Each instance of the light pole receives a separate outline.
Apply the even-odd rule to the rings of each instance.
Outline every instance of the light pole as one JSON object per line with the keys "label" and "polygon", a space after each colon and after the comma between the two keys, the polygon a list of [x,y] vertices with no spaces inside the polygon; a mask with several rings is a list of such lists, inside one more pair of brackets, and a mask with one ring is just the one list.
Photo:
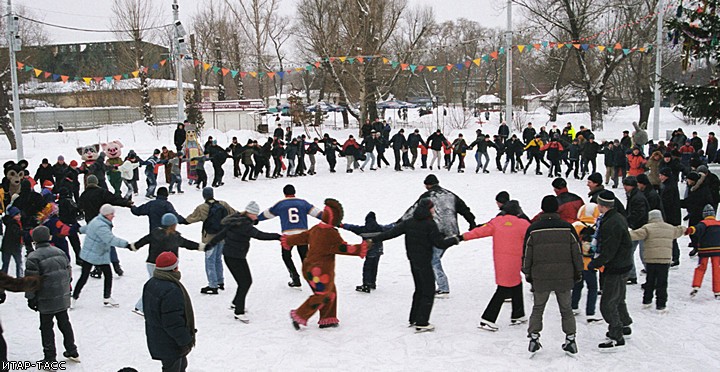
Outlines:
{"label": "light pole", "polygon": [[663,38],[663,17],[664,13],[663,9],[664,5],[664,0],[659,0],[657,7],[657,28],[655,52],[656,52],[655,80],[654,89],[654,105],[652,138],[655,142],[659,140],[660,103],[661,101],[660,82],[662,70],[662,60]]}
{"label": "light pole", "polygon": [[17,19],[13,13],[11,0],[7,0],[7,11],[8,11],[6,24],[7,26],[7,38],[10,63],[10,69],[12,86],[13,118],[17,149],[16,153],[18,161],[24,159],[24,153],[22,129],[19,101],[18,80],[16,58],[15,52],[21,50],[21,41],[18,34],[18,30]]}
{"label": "light pole", "polygon": [[179,19],[179,6],[177,0],[173,0],[173,6],[172,4],[174,23],[174,30],[175,36],[173,57],[175,61],[176,69],[177,87],[176,85],[177,97],[177,123],[183,122],[184,114],[184,99],[182,75],[182,55],[184,54],[185,42],[184,37],[186,33]]}
{"label": "light pole", "polygon": [[507,21],[506,42],[506,103],[505,114],[508,125],[512,122],[512,100],[513,72],[512,65],[513,59],[512,38],[513,34],[512,27],[512,0],[507,0]]}

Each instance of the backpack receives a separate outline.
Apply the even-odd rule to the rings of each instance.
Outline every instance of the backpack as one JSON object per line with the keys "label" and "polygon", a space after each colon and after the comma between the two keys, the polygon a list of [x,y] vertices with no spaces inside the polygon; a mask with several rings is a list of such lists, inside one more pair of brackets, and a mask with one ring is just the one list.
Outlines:
{"label": "backpack", "polygon": [[209,234],[218,234],[222,229],[221,222],[223,218],[227,216],[228,212],[223,205],[216,201],[211,203],[207,202],[209,206],[209,209],[207,217],[203,223],[202,230]]}

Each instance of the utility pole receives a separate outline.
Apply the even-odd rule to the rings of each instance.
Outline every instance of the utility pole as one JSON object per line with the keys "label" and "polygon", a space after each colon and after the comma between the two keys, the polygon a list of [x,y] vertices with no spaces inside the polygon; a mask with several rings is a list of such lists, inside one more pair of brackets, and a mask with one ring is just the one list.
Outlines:
{"label": "utility pole", "polygon": [[655,50],[656,54],[655,79],[654,90],[654,106],[653,119],[652,138],[655,142],[659,140],[660,104],[661,102],[660,81],[662,72],[662,60],[663,36],[664,0],[659,0],[657,7],[657,29]]}
{"label": "utility pole", "polygon": [[184,111],[184,98],[182,72],[182,59],[185,52],[185,42],[184,37],[186,33],[179,19],[179,6],[177,0],[173,0],[173,6],[172,4],[174,23],[175,38],[174,43],[174,50],[173,57],[175,62],[177,83],[176,89],[177,93],[177,123],[182,123],[185,116]]}
{"label": "utility pole", "polygon": [[513,37],[512,24],[512,0],[507,0],[507,21],[506,42],[506,98],[505,119],[508,125],[511,125],[512,121],[512,104],[513,70],[512,66],[513,56],[512,41]]}
{"label": "utility pole", "polygon": [[223,64],[222,66],[222,57],[221,53],[220,44],[221,39],[219,37],[215,37],[214,40],[216,60],[216,66],[221,69],[220,73],[217,77],[218,87],[218,100],[223,102],[226,98],[225,95],[224,76],[222,73]]}
{"label": "utility pole", "polygon": [[10,62],[10,69],[12,86],[13,118],[17,150],[16,154],[18,161],[24,159],[24,153],[22,129],[19,100],[18,82],[16,56],[15,52],[21,50],[21,41],[18,34],[18,30],[17,19],[13,13],[11,0],[7,0],[7,40]]}

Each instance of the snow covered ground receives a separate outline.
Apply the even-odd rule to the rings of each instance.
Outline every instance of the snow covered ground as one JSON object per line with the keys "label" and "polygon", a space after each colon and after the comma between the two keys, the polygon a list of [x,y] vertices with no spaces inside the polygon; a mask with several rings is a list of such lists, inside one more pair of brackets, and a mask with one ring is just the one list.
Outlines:
{"label": "snow covered ground", "polygon": [[[318,330],[315,317],[300,333],[292,328],[287,312],[301,304],[311,292],[305,283],[302,291],[290,289],[278,242],[253,241],[248,259],[254,279],[247,301],[251,323],[243,324],[234,320],[228,307],[236,286],[226,269],[226,290],[217,296],[200,295],[199,289],[206,285],[203,253],[188,251],[180,252],[182,280],[193,298],[198,332],[197,346],[189,356],[189,371],[244,370],[493,370],[532,370],[563,371],[587,369],[614,371],[707,371],[720,369],[720,328],[717,319],[720,302],[713,299],[708,272],[703,288],[695,299],[688,297],[695,260],[687,258],[687,237],[680,240],[683,251],[680,268],[670,273],[668,314],[642,309],[640,285],[628,287],[627,301],[633,321],[633,335],[624,350],[615,354],[601,354],[595,349],[606,333],[605,323],[588,325],[582,316],[578,316],[578,358],[566,357],[560,348],[563,338],[557,306],[551,299],[546,309],[542,352],[531,360],[527,358],[526,326],[509,327],[510,307],[506,303],[498,320],[500,332],[492,333],[476,329],[480,315],[495,290],[491,239],[476,240],[450,248],[443,261],[451,286],[451,298],[435,301],[431,322],[437,326],[435,333],[416,334],[406,326],[412,291],[412,280],[402,238],[387,242],[379,268],[378,289],[370,294],[358,293],[353,288],[361,283],[362,260],[356,257],[337,257],[338,316],[342,326],[329,330]],[[374,172],[344,174],[345,160],[339,161],[337,174],[329,174],[323,158],[314,177],[243,182],[232,179],[231,163],[226,164],[226,185],[215,190],[217,197],[240,209],[253,199],[264,209],[282,197],[282,188],[288,181],[295,185],[298,196],[320,206],[326,197],[337,198],[344,205],[346,222],[363,223],[366,212],[375,211],[381,224],[396,220],[424,190],[422,183],[429,170],[394,172],[390,167]],[[143,319],[131,312],[147,277],[144,263],[147,252],[145,248],[136,253],[119,249],[125,276],[114,279],[113,297],[121,303],[118,309],[104,308],[101,303],[102,281],[91,278],[71,316],[82,364],[67,366],[70,371],[114,371],[130,365],[140,371],[160,370],[160,363],[151,360],[146,345]],[[455,192],[468,203],[480,224],[496,215],[495,194],[507,189],[530,216],[538,212],[542,196],[553,193],[548,177],[498,173],[492,165],[490,175],[435,171],[443,186]],[[44,156],[53,161],[58,154],[64,154],[67,161],[78,158],[75,146],[118,139],[125,143],[124,154],[132,148],[145,158],[153,149],[172,142],[172,127],[150,129],[140,123],[84,132],[32,134],[25,136],[26,153],[33,173]],[[22,295],[8,293],[8,300],[0,308],[10,360],[37,360],[42,358],[38,316],[28,309]],[[134,242],[148,232],[147,219],[132,216],[128,209],[119,209],[115,222],[115,234]],[[606,131],[597,134],[599,139],[619,137],[637,115],[632,107],[607,118]],[[184,185],[186,194],[170,197],[179,213],[188,215],[203,200],[199,192]],[[248,132],[222,133],[209,130],[202,136],[213,135],[223,146],[236,134],[242,144],[250,137],[261,139],[263,135]],[[664,109],[662,130],[681,127],[683,122]],[[201,224],[178,227],[185,237],[199,240]],[[584,115],[566,115],[559,118],[559,126],[570,120],[577,126],[590,121]],[[570,191],[586,197],[585,181],[568,180]],[[278,219],[258,224],[260,230],[280,232]],[[529,317],[532,301],[529,287],[525,286],[525,311]],[[712,127],[685,127],[686,133],[697,130],[704,139]],[[1,159],[15,159],[4,142],[0,151]],[[329,131],[335,138],[342,139],[354,131]],[[466,138],[474,139],[475,123],[463,131]],[[343,230],[342,235],[351,243],[360,242],[359,238]],[[497,124],[486,124],[483,129],[494,134]],[[61,335],[56,331],[57,345],[62,353]],[[472,169],[476,163],[469,155],[467,165]],[[531,119],[538,127],[544,116]],[[467,223],[461,220],[461,229],[467,229]],[[75,280],[80,270],[74,267]]]}

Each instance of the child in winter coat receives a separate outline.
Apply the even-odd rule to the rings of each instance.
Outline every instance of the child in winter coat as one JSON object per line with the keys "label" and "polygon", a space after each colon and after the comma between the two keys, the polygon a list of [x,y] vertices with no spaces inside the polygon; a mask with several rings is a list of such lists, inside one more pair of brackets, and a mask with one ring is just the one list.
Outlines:
{"label": "child in winter coat", "polygon": [[316,312],[320,312],[319,327],[324,328],[336,327],[340,324],[336,315],[337,305],[337,294],[334,281],[335,271],[335,256],[339,254],[365,257],[368,249],[367,242],[353,245],[346,243],[340,235],[336,227],[340,226],[343,216],[342,206],[336,199],[326,199],[324,209],[322,213],[322,222],[308,230],[298,234],[286,235],[280,239],[284,250],[296,245],[309,245],[309,249],[302,268],[303,276],[313,290],[313,294],[298,308],[289,312],[296,330],[300,330],[300,325],[306,326],[309,318]]}
{"label": "child in winter coat", "polygon": [[122,165],[118,168],[121,174],[121,178],[123,183],[128,189],[123,197],[126,199],[130,199],[132,194],[137,192],[133,186],[133,181],[135,177],[135,170],[140,166],[140,162],[132,162],[129,158],[124,161]]}
{"label": "child in winter coat", "polygon": [[422,169],[426,169],[427,167],[428,150],[427,146],[426,146],[421,143],[417,146],[420,148],[421,157]]}
{"label": "child in winter coat", "polygon": [[[363,284],[356,287],[356,291],[368,293],[376,289],[376,281],[378,268],[380,257],[383,253],[383,246],[382,242],[377,242],[370,247],[363,266]],[[377,224],[375,212],[370,211],[365,218],[365,225],[361,226],[343,223],[340,227],[356,234],[366,240],[370,239],[382,232],[390,230],[395,224],[383,225]]]}
{"label": "child in winter coat", "polygon": [[695,270],[692,284],[693,288],[690,294],[694,297],[700,289],[709,261],[712,269],[712,283],[713,291],[717,300],[720,300],[720,247],[720,221],[715,220],[716,212],[711,205],[707,204],[703,210],[703,220],[697,224],[688,228],[686,234],[696,238],[694,248],[690,255],[693,256],[697,254],[699,257],[699,262]]}
{"label": "child in winter coat", "polygon": [[[204,251],[205,244],[193,242],[182,237],[176,230],[178,219],[173,213],[165,213],[161,219],[161,226],[153,230],[147,235],[143,237],[135,243],[130,244],[130,250],[136,251],[149,243],[149,250],[148,257],[146,261],[147,271],[151,279],[155,268],[155,262],[158,256],[164,252],[171,252],[177,257],[179,257],[178,247],[183,247],[190,250],[195,250]],[[144,309],[142,295],[135,306],[134,312],[142,316]]]}
{"label": "child in winter coat", "polygon": [[450,238],[446,240],[438,228],[437,223],[433,220],[434,208],[433,202],[428,198],[423,198],[418,203],[411,217],[397,224],[393,228],[374,237],[371,242],[379,242],[397,237],[404,234],[405,238],[406,253],[410,262],[415,288],[409,319],[410,327],[414,326],[417,332],[434,331],[434,326],[428,322],[435,297],[435,276],[432,265],[434,247],[444,249],[460,241],[460,236]]}
{"label": "child in winter coat", "polygon": [[60,249],[53,247],[50,243],[50,232],[46,227],[40,226],[32,230],[32,238],[36,245],[36,250],[27,256],[26,271],[28,276],[42,276],[42,286],[36,291],[26,293],[29,308],[40,313],[40,328],[44,357],[43,362],[51,363],[56,361],[56,353],[54,333],[54,320],[56,320],[60,331],[63,335],[63,344],[65,348],[62,356],[79,363],[79,356],[75,342],[73,330],[67,313],[71,303],[70,293],[71,287],[71,276],[72,270],[69,261]]}
{"label": "child in winter coat", "polygon": [[196,161],[195,169],[196,175],[195,186],[196,184],[196,189],[201,189],[201,183],[203,190],[207,185],[207,174],[204,167],[205,161],[209,158],[205,155],[200,156],[189,159],[192,161]]}
{"label": "child in winter coat", "polygon": [[171,195],[176,193],[172,190],[174,185],[177,185],[177,193],[182,194],[183,192],[181,189],[182,182],[181,169],[182,158],[180,156],[176,156],[169,160],[168,164],[171,168],[170,183],[168,188]]}
{"label": "child in winter coat", "polygon": [[22,262],[22,238],[23,234],[20,216],[20,210],[14,206],[10,206],[5,214],[2,218],[2,221],[5,227],[5,231],[2,240],[2,272],[7,274],[9,269],[10,259],[14,259],[16,267],[16,277],[21,278],[24,276]]}
{"label": "child in winter coat", "polygon": [[647,277],[644,289],[643,302],[644,307],[649,308],[652,304],[653,295],[655,291],[656,303],[656,309],[663,312],[666,308],[667,298],[668,270],[672,261],[672,254],[673,240],[678,238],[683,235],[686,227],[680,226],[674,226],[663,221],[662,213],[658,210],[651,210],[648,215],[648,223],[638,229],[629,232],[632,241],[641,240],[645,241],[644,246],[644,261],[646,265]]}
{"label": "child in winter coat", "polygon": [[497,288],[493,297],[483,313],[480,324],[480,328],[491,331],[497,331],[498,327],[495,322],[505,299],[512,298],[511,324],[520,324],[526,322],[524,310],[521,272],[525,232],[530,225],[529,221],[518,216],[523,213],[517,201],[511,200],[504,204],[501,209],[501,213],[487,223],[461,235],[464,241],[493,236],[493,253]]}
{"label": "child in winter coat", "polygon": [[573,222],[573,226],[580,240],[583,263],[582,281],[577,282],[572,290],[572,307],[573,311],[576,315],[580,313],[579,306],[584,282],[587,286],[586,313],[588,323],[603,320],[595,315],[598,292],[598,281],[596,273],[594,269],[588,269],[588,265],[591,261],[595,253],[592,244],[592,240],[595,233],[595,225],[600,213],[596,203],[588,203],[579,208],[577,215],[578,221]]}

